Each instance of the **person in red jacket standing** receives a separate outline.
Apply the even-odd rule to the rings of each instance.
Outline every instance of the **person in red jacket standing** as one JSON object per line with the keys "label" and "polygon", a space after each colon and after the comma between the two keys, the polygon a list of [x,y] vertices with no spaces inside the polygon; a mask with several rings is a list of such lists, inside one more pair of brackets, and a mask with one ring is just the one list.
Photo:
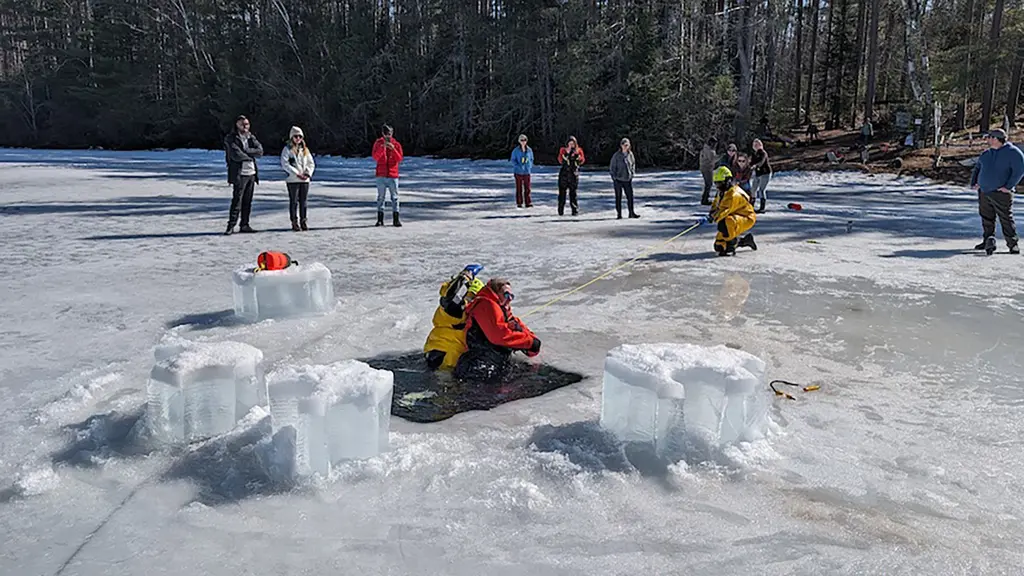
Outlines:
{"label": "person in red jacket standing", "polygon": [[389,189],[393,215],[393,223],[394,227],[400,227],[399,209],[400,205],[398,193],[399,165],[405,157],[400,143],[393,138],[393,128],[385,124],[382,129],[382,135],[373,145],[372,155],[376,163],[377,211],[377,221],[376,226],[384,226],[385,193]]}
{"label": "person in red jacket standing", "polygon": [[453,374],[458,379],[487,385],[500,384],[511,374],[511,354],[516,351],[524,352],[530,358],[540,353],[541,342],[520,319],[513,315],[511,308],[513,296],[510,281],[500,278],[490,280],[466,308],[466,335],[467,351],[460,357]]}

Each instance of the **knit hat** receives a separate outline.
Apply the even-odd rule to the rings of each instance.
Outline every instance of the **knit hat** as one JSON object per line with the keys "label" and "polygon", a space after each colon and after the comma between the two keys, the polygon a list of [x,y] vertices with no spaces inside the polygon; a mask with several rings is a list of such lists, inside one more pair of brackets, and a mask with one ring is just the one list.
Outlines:
{"label": "knit hat", "polygon": [[297,135],[303,137],[304,139],[304,134],[301,128],[297,127],[298,126],[293,126],[290,130],[289,135],[289,139],[290,139]]}
{"label": "knit hat", "polygon": [[627,138],[623,138],[620,142],[620,146],[624,145],[628,145],[630,144],[630,140]]}
{"label": "knit hat", "polygon": [[1005,131],[1001,129],[994,129],[989,132],[987,136],[990,138],[994,138],[999,140],[1001,142],[1005,142],[1007,139],[1007,135]]}

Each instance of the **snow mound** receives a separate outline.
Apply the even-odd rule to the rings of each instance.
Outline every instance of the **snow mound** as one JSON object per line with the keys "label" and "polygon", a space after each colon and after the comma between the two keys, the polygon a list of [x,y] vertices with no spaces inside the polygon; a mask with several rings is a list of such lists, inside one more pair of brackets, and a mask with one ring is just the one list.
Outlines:
{"label": "snow mound", "polygon": [[606,356],[600,424],[623,441],[650,445],[659,458],[678,458],[697,449],[712,459],[711,451],[720,455],[725,447],[743,442],[754,442],[765,438],[769,427],[768,400],[763,385],[766,363],[751,354],[722,346],[709,347],[687,344],[662,344],[624,345],[610,351]]}

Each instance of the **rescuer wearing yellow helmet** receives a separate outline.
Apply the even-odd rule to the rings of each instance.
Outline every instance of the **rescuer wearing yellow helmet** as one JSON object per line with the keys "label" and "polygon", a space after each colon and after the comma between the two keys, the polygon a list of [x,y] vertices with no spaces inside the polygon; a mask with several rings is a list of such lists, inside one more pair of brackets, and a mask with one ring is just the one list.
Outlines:
{"label": "rescuer wearing yellow helmet", "polygon": [[431,370],[443,369],[450,370],[454,368],[459,358],[466,348],[465,321],[465,307],[484,286],[484,282],[475,276],[484,268],[477,264],[470,264],[458,274],[443,283],[440,288],[440,303],[433,316],[433,327],[424,345],[425,360]]}
{"label": "rescuer wearing yellow helmet", "polygon": [[734,255],[738,245],[758,250],[752,234],[742,235],[752,228],[756,221],[756,215],[750,198],[745,191],[733,182],[733,175],[729,167],[721,166],[714,171],[713,178],[717,191],[708,219],[717,224],[718,231],[714,245],[716,253],[720,256]]}

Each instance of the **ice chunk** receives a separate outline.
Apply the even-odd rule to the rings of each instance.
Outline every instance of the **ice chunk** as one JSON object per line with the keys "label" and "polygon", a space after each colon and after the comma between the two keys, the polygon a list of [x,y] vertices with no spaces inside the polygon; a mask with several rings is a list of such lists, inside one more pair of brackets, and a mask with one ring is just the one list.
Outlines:
{"label": "ice chunk", "polygon": [[194,441],[222,434],[228,431],[255,406],[267,406],[267,393],[262,364],[263,356],[261,351],[251,346],[235,342],[201,343],[180,341],[171,346],[158,346],[154,353],[158,361],[153,367],[147,389],[147,424],[153,437],[158,441],[175,444]]}
{"label": "ice chunk", "polygon": [[295,429],[295,470],[298,475],[329,474],[331,465],[342,460],[373,457],[387,450],[393,387],[393,372],[375,369],[360,361],[348,360],[327,365],[285,366],[267,375],[272,423],[275,434],[288,426]]}
{"label": "ice chunk", "polygon": [[251,321],[274,318],[322,314],[327,312],[334,306],[334,295],[330,270],[322,264],[314,262],[292,266],[284,270],[254,272],[251,268],[238,269],[233,274],[233,289],[234,307],[236,315]]}
{"label": "ice chunk", "polygon": [[763,438],[768,425],[768,402],[762,386],[766,364],[753,355],[723,346],[709,347],[686,344],[622,345],[610,351],[606,357],[602,399],[601,424],[624,441],[650,443],[658,455],[669,455],[679,449],[682,441],[696,438],[705,446],[718,446]]}

